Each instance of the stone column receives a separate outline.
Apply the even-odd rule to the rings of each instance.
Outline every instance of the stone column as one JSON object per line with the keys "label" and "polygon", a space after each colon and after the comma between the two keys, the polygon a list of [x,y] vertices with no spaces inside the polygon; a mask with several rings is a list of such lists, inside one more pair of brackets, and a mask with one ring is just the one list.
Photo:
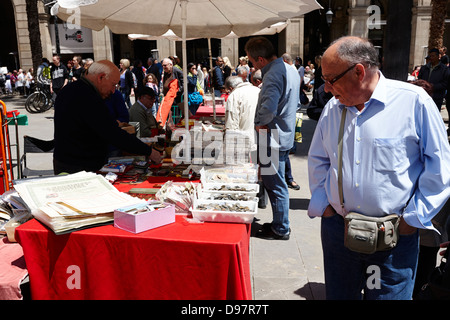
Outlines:
{"label": "stone column", "polygon": [[359,6],[357,7],[353,7],[348,9],[349,19],[349,27],[348,31],[349,35],[354,36],[365,38],[368,38],[368,32],[369,30],[367,24],[367,20],[369,16],[367,12],[367,6]]}
{"label": "stone column", "polygon": [[410,66],[409,70],[412,71],[415,65],[422,65],[425,63],[424,59],[427,54],[427,50],[429,35],[429,29],[431,17],[431,0],[415,0],[413,5],[412,18],[411,44],[410,51]]}
{"label": "stone column", "polygon": [[239,63],[239,42],[238,38],[232,38],[230,39],[221,39],[221,51],[220,55],[223,57],[228,57],[229,60],[234,69]]}
{"label": "stone column", "polygon": [[112,61],[113,61],[112,42],[112,34],[109,28],[106,27],[99,31],[92,30],[92,36],[94,56],[94,60],[98,61],[106,59]]}
{"label": "stone column", "polygon": [[286,52],[290,54],[294,60],[296,56],[300,56],[303,60],[304,56],[304,16],[300,17],[301,18],[292,19],[288,25],[285,30],[286,34]]}
{"label": "stone column", "polygon": [[25,0],[13,0],[13,4],[16,23],[16,28],[18,48],[18,62],[23,70],[27,70],[33,66],[32,59],[31,48],[29,38],[28,26]]}
{"label": "stone column", "polygon": [[38,2],[39,8],[39,25],[40,29],[41,39],[42,52],[43,58],[47,58],[50,62],[52,60],[53,50],[52,45],[52,41],[49,28],[49,22],[51,18],[50,14],[44,13],[43,5],[42,4],[42,9],[41,11],[41,6],[42,2]]}
{"label": "stone column", "polygon": [[162,61],[163,59],[168,57],[177,55],[176,52],[176,41],[174,41],[166,39],[158,39],[157,42],[157,47],[159,55],[159,61]]}
{"label": "stone column", "polygon": [[[18,47],[18,61],[22,69],[27,70],[33,66],[30,42],[29,39],[29,35],[25,0],[13,0],[13,5],[15,16]],[[42,50],[43,56],[51,61],[53,53],[51,39],[49,29],[49,25],[50,15],[46,13],[42,2],[38,0],[39,20],[39,25],[40,29]]]}

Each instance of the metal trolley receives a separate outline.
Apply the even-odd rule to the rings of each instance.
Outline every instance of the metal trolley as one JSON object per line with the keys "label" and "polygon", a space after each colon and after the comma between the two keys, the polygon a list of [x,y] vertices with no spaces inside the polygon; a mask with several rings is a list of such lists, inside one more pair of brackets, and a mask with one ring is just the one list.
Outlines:
{"label": "metal trolley", "polygon": [[[0,142],[0,195],[7,191],[13,187],[12,183],[14,179],[13,166],[13,156],[11,150],[11,146],[16,146],[16,162],[18,169],[18,177],[21,176],[19,161],[20,157],[20,151],[18,129],[19,121],[16,111],[8,112],[5,103],[0,99],[0,115],[1,119]],[[9,128],[10,123],[15,125],[15,136],[16,142],[12,145],[10,141]]]}

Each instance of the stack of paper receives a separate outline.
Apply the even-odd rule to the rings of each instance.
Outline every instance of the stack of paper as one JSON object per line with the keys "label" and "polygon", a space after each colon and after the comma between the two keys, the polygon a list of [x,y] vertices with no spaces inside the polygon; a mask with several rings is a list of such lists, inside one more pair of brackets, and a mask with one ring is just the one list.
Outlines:
{"label": "stack of paper", "polygon": [[40,179],[21,180],[15,185],[15,189],[29,208],[33,216],[53,230],[57,234],[66,233],[89,227],[105,224],[109,224],[113,222],[113,213],[115,209],[144,202],[146,200],[139,199],[118,191],[103,176],[83,171],[75,174],[65,175]]}
{"label": "stack of paper", "polygon": [[7,235],[7,226],[15,222],[19,222],[23,223],[32,218],[27,206],[15,190],[9,190],[2,194],[0,200],[0,235]]}

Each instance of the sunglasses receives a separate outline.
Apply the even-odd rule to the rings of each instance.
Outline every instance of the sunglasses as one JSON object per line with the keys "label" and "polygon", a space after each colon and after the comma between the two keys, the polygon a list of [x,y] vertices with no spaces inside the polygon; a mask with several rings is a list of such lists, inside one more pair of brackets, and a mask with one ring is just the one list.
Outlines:
{"label": "sunglasses", "polygon": [[355,64],[353,65],[340,74],[336,76],[336,77],[331,80],[326,80],[323,76],[321,77],[324,82],[332,86],[335,82],[342,78],[347,72],[354,68],[357,64]]}

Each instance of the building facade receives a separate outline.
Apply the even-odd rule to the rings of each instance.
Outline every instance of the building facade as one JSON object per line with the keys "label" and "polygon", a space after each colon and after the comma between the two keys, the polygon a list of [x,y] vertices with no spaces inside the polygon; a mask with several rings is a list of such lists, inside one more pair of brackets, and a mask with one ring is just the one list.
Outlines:
{"label": "building facade", "polygon": [[[331,41],[345,35],[353,35],[371,39],[382,54],[383,42],[385,37],[386,13],[388,9],[388,0],[318,0],[324,9],[309,13],[302,17],[292,20],[282,32],[269,37],[277,49],[280,55],[288,51],[293,57],[300,56],[304,61],[313,60],[316,55],[322,54]],[[77,54],[97,60],[108,59],[118,63],[121,58],[140,59],[145,63],[150,54],[160,59],[172,55],[181,56],[181,43],[164,39],[153,41],[138,40],[132,41],[125,35],[113,35],[108,28],[98,31],[81,28],[77,30],[60,20],[55,24],[55,17],[51,16],[49,9],[42,1],[38,1],[41,39],[44,57],[49,59],[59,49],[64,61],[71,59],[73,55]],[[18,68],[29,69],[32,63],[25,0],[2,0],[0,4],[0,11],[6,13],[0,25],[4,34],[0,51],[0,67],[5,66],[10,70]],[[413,0],[412,25],[409,63],[411,71],[413,66],[423,64],[426,55],[431,15],[431,0]],[[232,39],[212,39],[212,56],[227,56],[235,66],[240,56],[245,55],[243,49],[247,38]],[[208,58],[208,48],[206,38],[187,42],[188,62],[201,62]],[[444,45],[450,45],[450,34],[446,31],[444,37]],[[328,24],[326,12],[332,11],[332,21]],[[450,5],[446,11],[450,12]]]}

